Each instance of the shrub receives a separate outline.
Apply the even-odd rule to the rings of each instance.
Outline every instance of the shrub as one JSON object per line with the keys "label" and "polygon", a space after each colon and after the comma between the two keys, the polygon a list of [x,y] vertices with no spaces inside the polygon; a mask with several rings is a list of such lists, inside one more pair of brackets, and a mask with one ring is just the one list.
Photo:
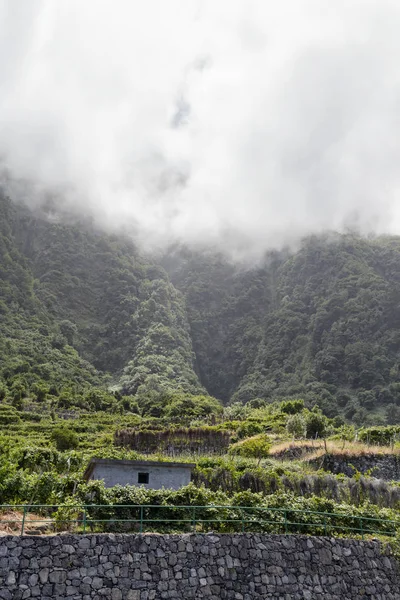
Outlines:
{"label": "shrub", "polygon": [[294,400],[284,401],[280,403],[280,408],[281,412],[292,415],[299,413],[304,409],[304,401],[299,399],[300,400]]}
{"label": "shrub", "polygon": [[53,513],[52,517],[54,520],[55,529],[59,532],[64,531],[73,531],[76,525],[82,522],[82,518],[84,510],[82,504],[78,502],[76,498],[74,497],[65,499],[62,506],[58,506],[57,510]]}
{"label": "shrub", "polygon": [[4,400],[7,394],[7,388],[5,384],[1,382],[0,383],[0,401]]}
{"label": "shrub", "polygon": [[14,400],[22,400],[22,398],[26,397],[27,393],[26,385],[25,385],[24,381],[20,380],[17,380],[12,384],[10,392],[11,398]]}
{"label": "shrub", "polygon": [[312,411],[307,414],[305,419],[306,427],[306,432],[307,438],[322,438],[325,436],[327,425],[327,418],[321,413]]}
{"label": "shrub", "polygon": [[163,412],[163,416],[170,421],[181,423],[189,423],[195,419],[209,419],[213,420],[222,415],[223,408],[220,402],[216,399],[210,396],[200,395],[194,396],[192,395],[176,394],[168,398],[168,403]]}
{"label": "shrub", "polygon": [[257,458],[259,463],[262,458],[266,458],[268,456],[271,445],[268,437],[264,434],[260,434],[236,443],[232,445],[229,450],[230,454],[241,456],[247,458]]}
{"label": "shrub", "polygon": [[48,387],[44,385],[35,384],[35,385],[32,390],[34,393],[37,401],[40,402],[44,402],[48,393]]}
{"label": "shrub", "polygon": [[138,403],[133,397],[129,396],[123,396],[125,397],[118,398],[120,405],[123,409],[124,410],[135,414],[139,414],[140,411]]}
{"label": "shrub", "polygon": [[244,404],[240,402],[235,402],[230,405],[224,408],[224,418],[228,420],[235,420],[240,419],[242,420],[246,418],[249,412],[249,406]]}
{"label": "shrub", "polygon": [[51,437],[52,440],[55,444],[57,449],[61,451],[73,449],[77,448],[79,444],[79,440],[77,434],[73,431],[66,428],[58,428],[53,430]]}
{"label": "shrub", "polygon": [[259,422],[250,421],[246,421],[241,424],[237,430],[237,435],[239,439],[247,438],[265,432],[266,426]]}
{"label": "shrub", "polygon": [[286,426],[287,432],[295,438],[305,438],[307,429],[305,418],[300,414],[294,414],[289,417]]}
{"label": "shrub", "polygon": [[105,390],[99,389],[92,389],[86,393],[84,397],[84,402],[94,410],[99,411],[115,412],[118,403],[114,395]]}

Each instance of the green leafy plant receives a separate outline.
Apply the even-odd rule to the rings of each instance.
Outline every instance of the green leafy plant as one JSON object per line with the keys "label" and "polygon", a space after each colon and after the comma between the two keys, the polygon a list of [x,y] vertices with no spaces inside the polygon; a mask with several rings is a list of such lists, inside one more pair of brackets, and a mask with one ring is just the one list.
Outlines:
{"label": "green leafy plant", "polygon": [[75,497],[71,497],[66,499],[63,503],[63,505],[58,507],[52,515],[52,519],[54,520],[54,524],[55,530],[59,532],[64,531],[73,531],[78,527],[82,527],[85,513],[82,503]]}
{"label": "green leafy plant", "polygon": [[261,459],[266,458],[268,455],[271,447],[271,443],[267,435],[262,434],[257,435],[231,445],[229,449],[229,453],[247,458],[256,458],[260,464]]}
{"label": "green leafy plant", "polygon": [[53,430],[51,436],[52,441],[54,442],[58,450],[62,451],[69,450],[73,449],[78,447],[79,443],[79,439],[76,433],[70,429],[64,427],[60,427]]}
{"label": "green leafy plant", "polygon": [[306,420],[302,414],[292,414],[288,419],[286,425],[286,429],[289,434],[295,438],[298,439],[306,437],[307,431],[307,424]]}

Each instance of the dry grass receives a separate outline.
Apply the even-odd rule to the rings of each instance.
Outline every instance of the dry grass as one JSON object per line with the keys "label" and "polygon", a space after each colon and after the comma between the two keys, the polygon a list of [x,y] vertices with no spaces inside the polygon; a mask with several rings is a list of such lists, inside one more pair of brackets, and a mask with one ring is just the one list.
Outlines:
{"label": "dry grass", "polygon": [[324,445],[323,441],[319,440],[318,441],[312,440],[306,440],[286,441],[273,445],[270,452],[271,455],[286,451],[293,448],[306,448],[311,447],[318,448]]}
{"label": "dry grass", "polygon": [[[8,510],[10,511],[0,513],[0,535],[12,535],[19,534],[21,531],[23,516],[23,512]],[[32,513],[28,513],[25,518],[24,531],[28,534],[33,532],[42,533],[50,533],[52,529],[52,521],[42,516]]]}
{"label": "dry grass", "polygon": [[302,440],[300,441],[289,441],[278,444],[272,447],[270,451],[270,457],[275,458],[279,457],[284,460],[286,454],[288,458],[297,453],[299,460],[310,460],[320,457],[326,453],[338,456],[346,457],[390,455],[400,455],[400,447],[378,446],[367,445],[357,442],[326,441],[326,445],[322,440],[317,441],[313,440]]}

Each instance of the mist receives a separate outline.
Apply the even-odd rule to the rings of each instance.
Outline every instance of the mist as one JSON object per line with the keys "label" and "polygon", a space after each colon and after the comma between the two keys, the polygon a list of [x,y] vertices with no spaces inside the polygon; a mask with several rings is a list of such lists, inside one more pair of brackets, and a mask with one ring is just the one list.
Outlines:
{"label": "mist", "polygon": [[0,156],[12,196],[35,207],[50,195],[61,211],[71,210],[92,216],[100,227],[129,231],[148,248],[176,242],[188,244],[204,243],[251,255],[293,243],[308,234],[354,229],[362,233],[400,233],[400,169],[400,68],[400,5],[394,0],[282,0],[279,4],[268,0],[146,0],[56,0],[0,0]]}

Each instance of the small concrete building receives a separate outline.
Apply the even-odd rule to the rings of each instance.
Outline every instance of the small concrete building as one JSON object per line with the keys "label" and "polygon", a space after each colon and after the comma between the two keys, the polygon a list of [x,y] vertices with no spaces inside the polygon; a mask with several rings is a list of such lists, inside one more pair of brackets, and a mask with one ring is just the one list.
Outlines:
{"label": "small concrete building", "polygon": [[134,485],[154,489],[177,489],[190,483],[191,479],[191,472],[195,465],[191,463],[161,462],[157,461],[140,461],[105,459],[91,459],[83,477],[87,480],[104,480],[105,486],[110,487],[117,485]]}

